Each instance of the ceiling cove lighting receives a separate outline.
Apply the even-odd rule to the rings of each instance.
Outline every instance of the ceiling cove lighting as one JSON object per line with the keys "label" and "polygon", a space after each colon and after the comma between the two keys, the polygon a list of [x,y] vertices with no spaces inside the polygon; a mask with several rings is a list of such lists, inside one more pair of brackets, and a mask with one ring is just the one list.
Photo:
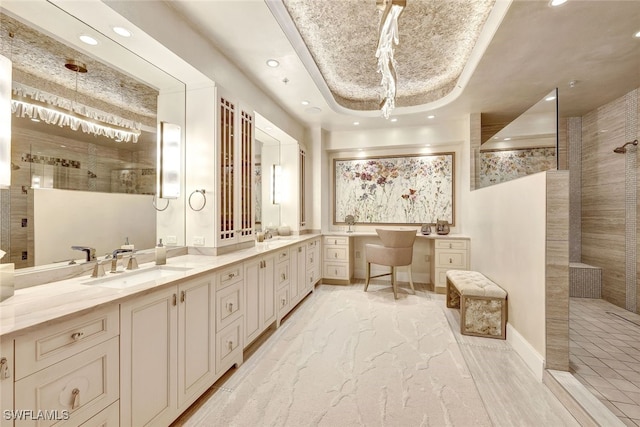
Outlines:
{"label": "ceiling cove lighting", "polygon": [[7,58],[0,55],[0,188],[8,188],[11,183],[11,102],[12,62]]}
{"label": "ceiling cove lighting", "polygon": [[378,35],[378,45],[375,55],[378,60],[377,68],[377,72],[382,75],[381,82],[383,90],[383,99],[381,105],[381,111],[384,118],[388,119],[392,110],[395,108],[395,100],[397,88],[397,78],[395,70],[394,48],[399,42],[398,19],[406,5],[406,0],[376,0],[377,7],[382,11],[382,15]]}

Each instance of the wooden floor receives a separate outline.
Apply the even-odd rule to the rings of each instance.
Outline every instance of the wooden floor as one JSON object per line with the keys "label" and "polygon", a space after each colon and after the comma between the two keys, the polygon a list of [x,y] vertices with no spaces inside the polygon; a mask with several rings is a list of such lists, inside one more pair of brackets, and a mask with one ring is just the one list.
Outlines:
{"label": "wooden floor", "polygon": [[[471,387],[475,387],[481,399],[491,424],[495,426],[576,426],[580,425],[570,413],[544,384],[536,379],[533,374],[506,341],[488,338],[462,336],[459,332],[459,314],[457,310],[445,308],[444,295],[433,294],[427,286],[416,284],[416,295],[422,298],[437,302],[436,307],[441,307],[473,380]],[[219,381],[174,424],[175,426],[204,425],[196,422],[204,414],[212,411],[216,394],[233,392],[233,388],[246,373],[240,371],[246,365],[255,367],[262,363],[261,357],[266,348],[282,336],[277,331],[269,330],[260,340],[245,351],[245,365],[238,370],[234,369]],[[302,303],[295,311],[316,310],[312,294],[309,300]],[[363,283],[359,282],[348,287],[341,287],[350,292],[363,292]],[[320,285],[320,291],[331,287],[331,285]],[[399,292],[410,293],[404,286]],[[453,365],[450,369],[460,369]],[[395,303],[390,298],[389,303]],[[309,420],[309,426],[314,424]]]}

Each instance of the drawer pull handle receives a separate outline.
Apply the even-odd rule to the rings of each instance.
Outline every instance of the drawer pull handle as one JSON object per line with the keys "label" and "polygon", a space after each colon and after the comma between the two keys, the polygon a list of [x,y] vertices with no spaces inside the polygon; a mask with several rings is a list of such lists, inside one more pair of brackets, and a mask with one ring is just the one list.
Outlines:
{"label": "drawer pull handle", "polygon": [[234,311],[233,310],[233,304],[234,303],[231,302],[227,303],[227,310],[230,312]]}
{"label": "drawer pull handle", "polygon": [[450,258],[449,261],[450,265],[452,262],[452,258]]}
{"label": "drawer pull handle", "polygon": [[286,298],[282,298],[281,301],[281,305],[284,306],[286,305]]}
{"label": "drawer pull handle", "polygon": [[228,347],[230,351],[234,349],[234,344],[232,340],[227,341]]}
{"label": "drawer pull handle", "polygon": [[310,258],[310,263],[313,263],[313,257]]}
{"label": "drawer pull handle", "polygon": [[338,273],[338,271],[336,268],[335,270],[335,274],[337,277]]}
{"label": "drawer pull handle", "polygon": [[7,359],[3,356],[0,360],[0,380],[10,378],[10,373]]}
{"label": "drawer pull handle", "polygon": [[451,250],[452,246],[452,243],[449,243],[449,247]]}
{"label": "drawer pull handle", "polygon": [[181,292],[181,294],[180,301],[184,303],[186,299],[186,293],[183,289]]}
{"label": "drawer pull handle", "polygon": [[334,258],[338,258],[338,256],[337,252],[335,253],[334,254]]}
{"label": "drawer pull handle", "polygon": [[337,240],[334,240],[334,245],[337,245]]}
{"label": "drawer pull handle", "polygon": [[82,332],[76,332],[72,334],[71,337],[74,341],[77,341],[83,337],[84,333]]}
{"label": "drawer pull handle", "polygon": [[283,273],[282,272],[281,278],[283,281],[286,280],[286,275]]}
{"label": "drawer pull handle", "polygon": [[174,293],[172,297],[172,305],[175,306],[177,305],[177,295]]}
{"label": "drawer pull handle", "polygon": [[302,251],[302,247],[299,247],[298,250],[299,253],[303,252]]}
{"label": "drawer pull handle", "polygon": [[78,388],[74,388],[72,391],[72,398],[73,398],[71,410],[77,409],[80,405],[80,391]]}

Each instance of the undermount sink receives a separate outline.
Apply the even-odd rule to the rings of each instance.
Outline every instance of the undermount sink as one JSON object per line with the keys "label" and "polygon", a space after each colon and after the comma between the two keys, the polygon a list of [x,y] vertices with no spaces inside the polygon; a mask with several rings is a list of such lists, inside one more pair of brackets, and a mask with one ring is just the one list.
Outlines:
{"label": "undermount sink", "polygon": [[190,269],[186,267],[170,266],[162,265],[164,266],[155,266],[147,268],[141,268],[137,270],[127,271],[116,273],[106,273],[106,277],[90,279],[81,283],[84,285],[105,287],[117,289],[124,289],[158,279],[182,274]]}

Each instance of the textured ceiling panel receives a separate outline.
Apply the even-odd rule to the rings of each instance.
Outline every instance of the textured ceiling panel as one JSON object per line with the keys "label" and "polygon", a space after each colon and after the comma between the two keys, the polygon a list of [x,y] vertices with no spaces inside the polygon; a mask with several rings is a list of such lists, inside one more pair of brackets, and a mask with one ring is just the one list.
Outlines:
{"label": "textured ceiling panel", "polygon": [[[398,83],[396,106],[412,106],[428,103],[446,96],[454,87],[471,53],[495,0],[407,0],[407,5],[399,19],[399,43],[396,47],[395,54]],[[381,76],[376,72],[377,64],[375,54],[381,13],[376,6],[376,0],[282,0],[337,103],[344,107],[356,110],[377,110],[382,97]]]}
{"label": "textured ceiling panel", "polygon": [[[155,127],[158,91],[132,78],[126,74],[107,66],[85,54],[79,52],[57,41],[4,14],[0,14],[0,53],[12,60],[15,80],[56,95],[119,116]],[[67,69],[64,65],[70,58],[86,65],[87,73],[76,73]],[[13,32],[13,39],[8,35]]]}

